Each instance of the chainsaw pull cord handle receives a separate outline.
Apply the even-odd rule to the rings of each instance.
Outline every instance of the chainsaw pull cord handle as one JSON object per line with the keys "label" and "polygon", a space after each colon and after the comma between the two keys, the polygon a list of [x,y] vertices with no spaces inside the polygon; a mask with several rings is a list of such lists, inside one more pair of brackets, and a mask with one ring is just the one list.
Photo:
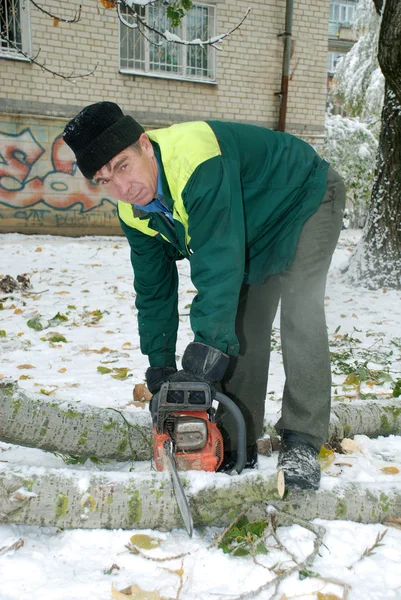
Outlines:
{"label": "chainsaw pull cord handle", "polygon": [[231,474],[240,474],[245,466],[247,457],[246,440],[246,428],[243,414],[236,404],[228,397],[220,392],[216,392],[215,399],[229,410],[232,414],[235,420],[237,428],[237,459],[235,465]]}

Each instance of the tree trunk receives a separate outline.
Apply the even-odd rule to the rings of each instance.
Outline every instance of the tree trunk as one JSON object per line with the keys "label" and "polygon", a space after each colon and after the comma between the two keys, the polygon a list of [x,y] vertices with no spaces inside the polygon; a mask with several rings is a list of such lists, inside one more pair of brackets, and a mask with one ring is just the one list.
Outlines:
{"label": "tree trunk", "polygon": [[[382,125],[377,158],[375,180],[373,185],[371,206],[362,239],[351,261],[349,272],[349,280],[354,283],[362,282],[371,289],[382,287],[401,289],[401,2],[397,0],[386,0],[383,13],[380,31],[378,58],[386,83],[384,104],[382,114]],[[375,0],[376,10],[381,11],[382,3]]]}
{"label": "tree trunk", "polygon": [[401,289],[401,141],[401,105],[396,99],[394,94],[386,83],[385,99],[382,114],[382,126],[379,143],[375,179],[372,191],[371,206],[362,239],[351,261],[348,273],[349,280],[353,283],[363,282],[368,288],[375,289],[382,287],[397,289]]}
{"label": "tree trunk", "polygon": [[[124,461],[131,460],[150,460],[152,455],[152,429],[149,411],[138,412],[118,411],[112,408],[104,409],[78,402],[65,402],[53,401],[25,393],[16,382],[7,383],[0,382],[0,441],[64,454]],[[347,403],[333,402],[329,434],[329,438],[338,440],[358,434],[364,434],[371,437],[401,433],[401,402],[395,399],[384,401],[355,401]],[[273,422],[265,422],[265,431],[276,436]]]}
{"label": "tree trunk", "polygon": [[[0,470],[0,522],[7,523],[48,526],[63,528],[145,528],[169,530],[183,525],[167,473],[90,473],[82,471],[17,467],[6,471],[3,466]],[[401,491],[399,486],[383,485],[379,491],[372,484],[360,483],[349,483],[336,485],[331,489],[323,489],[317,492],[290,493],[285,500],[278,499],[276,474],[271,475],[252,472],[233,477],[225,474],[203,474],[200,490],[198,474],[187,472],[183,478],[195,526],[209,525],[226,526],[244,508],[251,507],[251,517],[260,518],[266,517],[266,505],[271,504],[302,519],[345,519],[365,523],[376,523],[399,517],[401,513]]]}
{"label": "tree trunk", "polygon": [[115,459],[120,461],[149,459],[151,455],[152,441],[151,419],[148,411],[133,413],[126,411],[120,411],[112,408],[104,409],[77,402],[62,402],[43,398],[27,394],[19,388],[17,382],[0,382],[0,441],[66,454],[90,457]]}

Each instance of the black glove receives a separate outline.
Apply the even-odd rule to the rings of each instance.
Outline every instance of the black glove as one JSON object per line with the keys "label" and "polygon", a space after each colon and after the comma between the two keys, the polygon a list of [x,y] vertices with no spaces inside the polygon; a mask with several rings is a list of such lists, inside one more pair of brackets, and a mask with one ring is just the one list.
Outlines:
{"label": "black glove", "polygon": [[149,367],[146,371],[145,375],[146,379],[147,386],[152,395],[158,392],[161,386],[164,382],[168,381],[169,377],[176,373],[177,369],[174,367]]}
{"label": "black glove", "polygon": [[[215,394],[215,386],[223,377],[229,362],[229,356],[221,351],[208,345],[198,342],[192,342],[187,347],[182,358],[182,370],[171,375],[168,380],[172,382],[203,382],[209,384],[213,398]],[[204,403],[204,392],[191,392],[191,399],[193,403]],[[169,392],[169,401],[174,402],[178,402],[182,401],[183,392],[177,391],[175,392]]]}

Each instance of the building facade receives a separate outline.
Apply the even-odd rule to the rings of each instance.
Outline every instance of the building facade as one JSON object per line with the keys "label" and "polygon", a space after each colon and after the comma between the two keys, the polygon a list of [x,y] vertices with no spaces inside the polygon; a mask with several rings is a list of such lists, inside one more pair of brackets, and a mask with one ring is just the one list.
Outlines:
{"label": "building facade", "polygon": [[[130,28],[136,22],[127,9],[122,12],[120,22],[112,2],[105,0],[87,0],[79,13],[79,0],[50,0],[42,7],[27,0],[0,0],[0,69],[2,85],[0,92],[0,231],[73,235],[119,233],[115,204],[93,183],[85,180],[75,167],[73,156],[61,138],[65,123],[87,104],[103,100],[114,101],[147,128],[155,128],[186,120],[217,119],[257,124],[275,129],[278,123],[283,59],[283,37],[288,0],[250,1],[210,0],[206,3],[195,3],[179,27],[167,35],[171,38],[204,40],[231,30],[242,20],[249,6],[251,10],[241,27],[224,40],[221,52],[210,46],[201,47],[162,41],[156,33]],[[286,118],[286,130],[318,146],[322,144],[326,103],[329,10],[330,0],[294,0],[289,88]],[[138,6],[139,17],[161,31],[168,29],[164,15],[157,5]],[[27,57],[35,57],[36,65]],[[80,77],[92,71],[90,76]]]}

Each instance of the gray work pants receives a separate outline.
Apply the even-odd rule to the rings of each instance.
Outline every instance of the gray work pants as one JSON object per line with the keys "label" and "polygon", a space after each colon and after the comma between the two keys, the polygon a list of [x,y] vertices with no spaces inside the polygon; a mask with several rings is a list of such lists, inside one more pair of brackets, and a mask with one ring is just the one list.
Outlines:
{"label": "gray work pants", "polygon": [[[239,356],[231,359],[227,372],[222,382],[222,391],[233,399],[243,411],[247,428],[247,446],[251,445],[262,435],[269,366],[271,328],[281,298],[280,330],[285,377],[281,416],[276,425],[277,431],[290,430],[299,433],[318,450],[324,442],[328,431],[331,397],[331,378],[330,359],[324,305],[326,279],[332,256],[341,230],[345,200],[345,190],[343,179],[330,167],[328,173],[327,189],[318,210],[307,220],[300,235],[293,263],[287,270],[269,277],[262,285],[243,285],[240,294],[236,320],[236,331],[240,346]],[[225,447],[235,449],[236,443],[232,420],[224,410],[219,410],[217,419],[230,440]]]}

